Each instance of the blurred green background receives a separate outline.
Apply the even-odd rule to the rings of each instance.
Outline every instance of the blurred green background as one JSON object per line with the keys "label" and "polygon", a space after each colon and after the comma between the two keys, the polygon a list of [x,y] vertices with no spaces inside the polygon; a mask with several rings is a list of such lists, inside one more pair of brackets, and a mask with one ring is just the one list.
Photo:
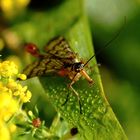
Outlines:
{"label": "blurred green background", "polygon": [[[139,110],[140,104],[140,73],[140,29],[140,0],[96,0],[85,0],[84,6],[89,20],[94,45],[95,53],[103,47],[118,31],[124,23],[124,19],[126,16],[126,23],[120,34],[110,45],[110,47],[102,51],[97,57],[97,62],[101,64],[101,67],[99,67],[106,96],[123,128],[127,135],[130,140],[136,140],[140,139],[140,114]],[[49,0],[45,1],[33,0],[0,0],[0,39],[1,59],[9,58],[15,61],[19,65],[21,70],[30,60],[28,55],[23,53],[21,46],[27,41],[32,41],[33,39],[35,44],[44,45],[45,38],[47,33],[43,33],[42,27],[45,26],[41,21],[39,26],[36,22],[36,18],[39,16],[40,20],[45,17],[40,13],[43,11],[47,14],[49,10],[53,9],[65,1],[66,0],[55,0],[53,1]],[[46,100],[45,95],[40,94],[41,87],[36,91],[32,92],[35,94],[32,99],[32,101],[29,105],[29,108],[33,108],[33,106],[38,102],[39,109],[43,118],[47,117],[46,121],[49,126],[55,113],[54,108],[49,106],[46,110],[48,110],[47,112],[43,109],[43,105],[46,104]],[[31,83],[29,87],[33,87],[39,81],[35,81],[35,83]],[[47,31],[51,30],[48,26]],[[58,26],[58,32],[59,30],[59,24]],[[38,28],[35,30],[36,26]]]}
{"label": "blurred green background", "polygon": [[111,105],[117,117],[124,129],[128,138],[132,140],[136,140],[140,139],[140,112],[138,111],[140,106],[140,73],[139,75],[140,69],[140,0],[107,0],[109,1],[103,0],[89,0],[91,1],[86,0],[86,5],[92,31],[93,40],[95,48],[95,53],[103,47],[107,41],[111,39],[111,38],[119,29],[123,24],[125,16],[126,18],[126,24],[118,38],[111,43],[109,48],[105,49],[101,54],[96,57],[98,63],[101,63],[100,71],[105,92],[109,102]]}

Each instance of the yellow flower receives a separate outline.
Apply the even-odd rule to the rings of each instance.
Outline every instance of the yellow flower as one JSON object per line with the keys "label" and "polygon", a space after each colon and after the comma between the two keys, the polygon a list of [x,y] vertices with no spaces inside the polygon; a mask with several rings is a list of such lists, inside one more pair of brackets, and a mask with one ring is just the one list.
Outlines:
{"label": "yellow flower", "polygon": [[7,79],[6,82],[2,81],[0,81],[0,89],[1,93],[5,93],[3,92],[9,93],[9,95],[13,96],[13,99],[16,95],[16,99],[17,99],[24,103],[29,101],[31,97],[31,92],[27,90],[27,86],[24,86],[24,87],[20,84],[16,82],[13,78],[17,76],[24,80],[26,79],[26,75],[22,74],[18,74],[18,70],[16,64],[15,66],[14,62],[10,61],[4,61],[0,63],[0,76]]}
{"label": "yellow flower", "polygon": [[28,77],[24,74],[19,74],[18,77],[22,80],[26,80],[27,78]]}
{"label": "yellow flower", "polygon": [[14,3],[10,0],[2,0],[0,1],[1,3],[0,2],[2,10],[6,12],[7,11],[8,12],[12,10],[12,3]]}
{"label": "yellow flower", "polygon": [[24,102],[29,102],[32,94],[31,93],[28,89],[27,91],[27,86],[22,87],[19,83],[18,85],[15,81],[10,81],[7,85],[7,89],[8,87],[11,91],[13,96],[20,97],[18,98],[22,101],[20,102],[26,103]]}
{"label": "yellow flower", "polygon": [[1,93],[6,92],[10,92],[10,90],[6,87],[4,85],[1,81],[0,84],[0,89]]}
{"label": "yellow flower", "polygon": [[24,103],[29,102],[31,98],[32,95],[30,91],[28,90],[25,94],[21,99]]}
{"label": "yellow flower", "polygon": [[[18,74],[18,70],[16,65],[11,61],[2,61],[4,62],[0,62],[0,140],[10,140],[10,133],[14,132],[16,130],[16,126],[11,122],[11,117],[13,117],[17,114],[15,113],[19,113],[21,108],[22,103],[29,102],[32,95],[30,91],[28,90],[27,86],[23,86],[19,83],[18,82],[20,81],[15,81],[16,78],[19,77],[23,80],[27,79],[26,78],[26,75],[22,74]],[[7,122],[10,122],[10,125],[8,125],[9,123],[7,125]]]}
{"label": "yellow flower", "polygon": [[0,120],[0,140],[10,140],[10,134],[8,129],[5,123],[4,122]]}
{"label": "yellow flower", "polygon": [[[11,55],[7,57],[7,60],[10,61],[14,62],[18,66],[18,69],[20,69],[22,64],[21,64],[21,61],[20,58],[17,56],[16,55]],[[15,49],[15,50],[18,48],[16,46],[19,46],[19,45],[15,45],[19,43],[16,41],[16,39],[19,40],[17,39],[18,38],[17,36],[16,33],[13,33],[13,35],[9,35],[7,38],[10,38],[11,40],[8,41],[11,42],[11,40],[15,40],[13,41],[14,43],[10,46],[11,47],[11,49]],[[13,36],[13,38],[9,36]],[[15,48],[14,47],[15,46]],[[7,33],[8,34],[8,33]],[[10,34],[10,33],[9,34]],[[12,33],[11,33],[12,34]],[[16,43],[17,42],[17,43]]]}
{"label": "yellow flower", "polygon": [[15,114],[19,107],[17,101],[13,99],[11,95],[9,93],[5,92],[1,93],[0,94],[0,100],[1,98],[0,107],[0,119],[3,120],[8,121],[6,120],[10,119],[11,116]]}
{"label": "yellow flower", "polygon": [[4,62],[0,63],[0,76],[3,77],[8,78],[14,76],[18,73],[18,69],[14,62],[10,61],[2,61]]}
{"label": "yellow flower", "polygon": [[13,133],[15,132],[17,128],[15,124],[10,124],[9,126],[9,130],[12,134]]}
{"label": "yellow flower", "polygon": [[10,17],[14,15],[18,14],[18,12],[26,7],[30,1],[31,0],[0,0],[0,7],[4,13],[7,17]]}
{"label": "yellow flower", "polygon": [[13,91],[15,91],[18,84],[17,83],[17,82],[12,79],[9,79],[9,80],[6,86],[7,88]]}

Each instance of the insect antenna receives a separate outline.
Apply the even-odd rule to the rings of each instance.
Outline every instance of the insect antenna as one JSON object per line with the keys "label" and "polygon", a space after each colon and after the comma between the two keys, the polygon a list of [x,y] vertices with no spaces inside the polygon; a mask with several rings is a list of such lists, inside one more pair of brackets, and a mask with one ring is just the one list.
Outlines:
{"label": "insect antenna", "polygon": [[[120,29],[119,30],[113,37],[112,39],[107,42],[104,46],[105,47],[103,47],[95,54],[89,58],[83,66],[83,68],[96,56],[100,54],[103,50],[111,46],[108,46],[118,37],[124,28],[124,27],[126,23],[126,17],[124,17],[124,22]],[[79,72],[77,72],[74,76],[71,83],[73,83],[73,81]]]}
{"label": "insect antenna", "polygon": [[[101,53],[104,49],[108,48],[111,43],[119,36],[126,23],[126,18],[124,18],[124,23],[117,33],[113,36],[113,38],[106,43],[103,48],[100,49],[97,53],[90,57],[87,61],[83,66],[82,68],[84,68],[93,58]],[[72,79],[72,80],[69,86],[78,98],[79,103],[80,107],[80,112],[82,115],[81,104],[79,95],[72,86],[73,85],[75,81],[74,82],[75,78],[79,72],[76,72]]]}
{"label": "insect antenna", "polygon": [[124,28],[124,27],[126,23],[126,16],[124,19],[124,22],[122,26],[119,30],[113,37],[112,39],[107,42],[104,46],[105,47],[103,47],[98,51],[97,52],[97,53],[90,57],[84,65],[83,67],[85,67],[94,57],[98,55],[105,49],[111,46],[108,46],[118,37]]}

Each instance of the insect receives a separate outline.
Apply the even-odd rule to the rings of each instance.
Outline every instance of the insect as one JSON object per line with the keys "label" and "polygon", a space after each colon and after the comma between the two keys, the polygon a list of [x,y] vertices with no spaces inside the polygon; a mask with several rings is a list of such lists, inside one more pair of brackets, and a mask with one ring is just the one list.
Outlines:
{"label": "insect", "polygon": [[[39,50],[35,44],[30,43],[25,46],[26,50],[33,56],[38,58],[38,60],[29,65],[24,69],[23,73],[27,75],[27,78],[30,78],[38,76],[46,75],[49,73],[56,73],[61,76],[65,76],[69,78],[71,81],[72,82],[68,84],[68,86],[75,94],[78,98],[79,103],[80,107],[80,114],[81,112],[81,106],[79,94],[76,91],[72,86],[76,81],[78,81],[81,76],[84,76],[90,84],[93,84],[95,82],[89,76],[85,70],[85,66],[97,55],[104,49],[108,47],[110,43],[118,37],[122,29],[122,28],[121,28],[110,41],[106,43],[106,45],[95,54],[89,58],[87,62],[85,63],[84,63],[78,59],[77,55],[72,50],[67,42],[64,37],[60,36],[56,38],[55,38],[48,43],[45,48],[45,54],[41,54]],[[123,27],[125,25],[121,26]]]}
{"label": "insect", "polygon": [[76,55],[71,49],[68,43],[64,38],[60,36],[52,40],[46,45],[45,50],[46,54],[41,54],[35,44],[27,44],[25,47],[27,51],[28,52],[34,56],[40,58],[25,68],[23,72],[27,75],[27,78],[29,78],[37,76],[41,76],[49,73],[52,72],[56,73],[61,76],[67,76],[71,81],[72,82],[68,85],[71,87],[76,81],[78,81],[81,76],[84,76],[87,80],[89,83],[93,83],[93,81],[88,75],[84,69],[83,69],[85,65],[83,62],[79,61]]}
{"label": "insect", "polygon": [[47,75],[49,73],[56,73],[61,76],[65,76],[69,78],[71,81],[71,82],[68,86],[75,94],[78,98],[79,103],[80,101],[80,99],[78,94],[72,86],[76,81],[78,81],[81,76],[84,76],[91,85],[93,82],[93,81],[89,76],[84,69],[85,65],[85,64],[78,59],[76,53],[73,52],[65,38],[61,36],[58,37],[52,40],[46,45],[45,50],[46,53],[45,54],[41,54],[36,45],[35,45],[31,43],[27,44],[25,47],[27,51],[28,52],[32,55],[38,58],[38,60],[29,65],[24,69],[23,73],[27,75],[27,78],[31,78],[37,76]]}

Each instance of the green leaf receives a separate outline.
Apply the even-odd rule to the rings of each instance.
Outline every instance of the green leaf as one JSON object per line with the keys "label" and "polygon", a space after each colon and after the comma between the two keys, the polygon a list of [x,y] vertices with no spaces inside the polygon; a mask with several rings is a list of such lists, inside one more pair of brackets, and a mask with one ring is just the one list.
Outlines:
{"label": "green leaf", "polygon": [[[100,75],[94,73],[99,73],[95,58],[89,62],[89,66],[93,67],[95,69],[92,71],[86,68],[90,76],[94,81],[94,85],[90,86],[86,80],[86,79],[82,78],[73,85],[73,87],[78,93],[80,98],[81,104],[82,114],[80,113],[80,109],[78,100],[74,93],[67,86],[70,82],[70,79],[58,76],[45,76],[39,78],[41,84],[47,96],[56,109],[61,115],[61,116],[69,125],[69,129],[74,127],[78,129],[77,139],[86,140],[113,140],[111,139],[119,140],[123,140],[127,139],[127,138],[121,126],[115,116],[110,106],[105,97],[102,84]],[[26,41],[33,41],[41,46],[42,46],[53,37],[60,35],[65,37],[74,51],[83,60],[87,60],[94,54],[90,31],[86,16],[84,12],[83,3],[81,0],[66,0],[57,7],[51,10],[46,13],[36,13],[35,15],[31,14],[30,21],[32,22],[27,24],[26,22],[14,27],[18,32],[24,39]],[[28,34],[27,34],[22,30],[26,29],[21,27],[26,27]],[[34,78],[27,81],[31,82],[36,79]],[[69,93],[68,101],[63,105],[67,98]],[[31,36],[30,33],[32,32],[34,33]],[[38,24],[38,18],[40,24]]]}
{"label": "green leaf", "polygon": [[34,112],[35,116],[38,117],[39,115],[39,111],[37,107],[37,105],[35,105]]}
{"label": "green leaf", "polygon": [[[41,76],[40,81],[47,95],[58,112],[60,112],[62,117],[72,126],[70,127],[77,127],[81,137],[80,139],[85,139],[90,140],[97,139],[110,140],[114,139],[118,140],[123,139],[127,139],[123,131],[112,110],[104,95],[103,87],[102,87],[100,75],[96,74],[95,76],[95,74],[91,72],[90,75],[93,80],[94,80],[95,84],[90,87],[90,86],[85,79],[81,79],[76,83],[72,86],[78,93],[79,94],[82,107],[82,114],[80,114],[79,105],[77,98],[73,92],[69,89],[67,88],[67,84],[71,82],[66,78],[56,76],[48,77],[42,77]],[[88,26],[86,19],[84,16],[80,16],[82,17],[77,21],[75,25],[74,24],[66,35],[67,38],[71,46],[80,57],[87,60],[91,56],[93,55],[92,47],[92,43]],[[70,94],[70,97],[66,104],[63,107],[63,104],[66,100],[68,94]],[[93,66],[97,63],[93,59],[90,63],[91,66]],[[98,72],[98,69],[99,68],[95,67],[94,71]]]}

